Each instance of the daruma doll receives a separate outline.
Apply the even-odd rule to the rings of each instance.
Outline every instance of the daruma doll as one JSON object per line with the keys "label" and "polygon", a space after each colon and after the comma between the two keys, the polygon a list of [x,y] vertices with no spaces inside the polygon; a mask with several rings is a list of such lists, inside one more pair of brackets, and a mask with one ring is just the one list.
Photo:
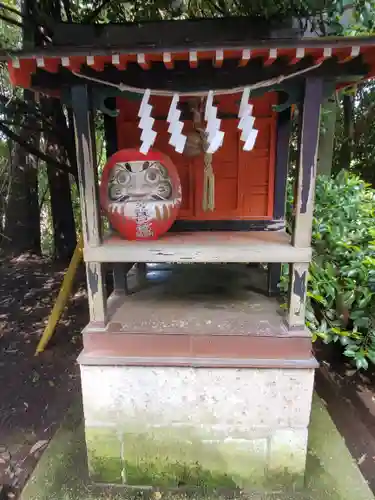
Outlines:
{"label": "daruma doll", "polygon": [[162,153],[152,150],[146,155],[134,149],[125,149],[117,152],[110,158],[104,168],[101,180],[100,191],[101,206],[106,213],[112,227],[128,240],[155,240],[168,231],[177,217],[182,198],[180,180],[175,166],[169,157]]}

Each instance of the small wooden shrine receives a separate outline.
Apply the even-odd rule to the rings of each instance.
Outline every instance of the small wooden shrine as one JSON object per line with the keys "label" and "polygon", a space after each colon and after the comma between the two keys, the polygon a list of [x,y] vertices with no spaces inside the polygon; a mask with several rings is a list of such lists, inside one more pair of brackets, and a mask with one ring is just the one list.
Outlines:
{"label": "small wooden shrine", "polygon": [[[56,28],[52,46],[30,53],[25,51],[8,55],[12,83],[55,96],[72,106],[75,120],[90,321],[83,333],[83,350],[80,359],[89,471],[93,480],[135,486],[204,486],[278,489],[284,483],[299,485],[304,474],[315,363],[312,353],[310,332],[305,328],[305,306],[311,235],[321,101],[338,88],[372,76],[375,68],[375,38],[309,38],[297,30],[252,23],[244,18],[117,25],[90,26],[62,24]],[[299,155],[295,193],[293,235],[285,230],[285,197],[292,107],[299,110]],[[289,304],[284,315],[277,300],[256,291],[254,275],[259,272],[250,263],[264,263],[271,270],[268,291],[274,291],[280,263],[290,263]],[[95,149],[94,116],[104,113],[108,158],[99,187]],[[110,263],[114,269],[114,290],[107,298],[105,270]],[[134,263],[139,263],[135,289],[127,273]],[[103,219],[109,221],[110,232],[103,232]]]}

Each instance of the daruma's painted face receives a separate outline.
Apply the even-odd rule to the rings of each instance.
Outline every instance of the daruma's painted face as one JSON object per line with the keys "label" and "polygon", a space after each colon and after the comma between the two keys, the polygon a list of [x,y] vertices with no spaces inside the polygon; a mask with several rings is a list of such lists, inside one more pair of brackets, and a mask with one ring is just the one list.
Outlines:
{"label": "daruma's painted face", "polygon": [[111,157],[104,169],[101,184],[100,194],[102,207],[106,212],[113,227],[123,236],[128,239],[156,239],[168,230],[176,218],[181,201],[181,184],[175,167],[169,158],[161,153],[152,150],[146,157],[136,150],[121,150]]}
{"label": "daruma's painted face", "polygon": [[130,201],[145,200],[169,200],[172,195],[172,185],[168,175],[168,171],[160,162],[140,161],[122,162],[115,165],[112,170],[109,178],[108,191],[108,195],[110,202]]}

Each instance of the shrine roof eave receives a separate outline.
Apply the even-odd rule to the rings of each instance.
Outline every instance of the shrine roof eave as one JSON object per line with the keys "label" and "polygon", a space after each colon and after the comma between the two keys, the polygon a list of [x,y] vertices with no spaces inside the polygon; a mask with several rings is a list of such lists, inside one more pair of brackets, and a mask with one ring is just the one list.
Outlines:
{"label": "shrine roof eave", "polygon": [[8,58],[8,68],[11,81],[13,85],[53,95],[61,89],[81,84],[110,87],[114,90],[142,92],[145,88],[169,94],[175,92],[182,94],[191,95],[195,92],[214,91],[250,86],[254,89],[259,87],[266,88],[277,85],[283,80],[290,85],[308,76],[315,76],[337,82],[341,80],[340,86],[345,85],[345,79],[349,81],[373,78],[375,74],[375,45],[359,44],[356,38],[345,39],[357,43],[354,45],[326,46],[325,40],[320,38],[311,46],[306,45],[306,39],[299,47],[286,49],[280,48],[240,48],[208,50],[189,50],[182,53],[163,51],[151,53],[143,52],[135,54],[126,51],[114,53],[110,55],[79,55],[50,56],[14,57]]}
{"label": "shrine roof eave", "polygon": [[160,52],[186,53],[188,51],[236,50],[293,49],[303,48],[318,49],[322,47],[341,49],[360,46],[375,46],[375,36],[346,37],[342,36],[325,36],[306,28],[302,29],[299,22],[294,19],[271,21],[246,17],[230,17],[228,18],[172,20],[162,21],[151,21],[132,23],[83,24],[62,22],[54,24],[49,46],[17,51],[0,50],[0,60],[8,60],[12,58],[58,57],[81,56],[110,56],[114,54],[152,54]]}
{"label": "shrine roof eave", "polygon": [[185,44],[174,45],[166,43],[155,42],[146,44],[142,43],[114,43],[108,44],[99,42],[92,44],[62,45],[53,45],[31,49],[13,50],[0,49],[0,61],[4,62],[16,59],[35,59],[39,57],[74,57],[126,55],[148,54],[153,55],[165,52],[173,52],[173,54],[184,54],[194,51],[202,51],[207,52],[219,50],[228,51],[254,50],[259,51],[270,49],[276,49],[286,51],[291,53],[298,49],[306,49],[317,50],[327,48],[335,50],[343,50],[358,47],[369,49],[375,47],[375,35],[373,36],[360,36],[352,37],[336,36],[292,38],[250,39],[242,42],[237,40],[223,40],[219,43],[205,43],[197,41],[189,41]]}
{"label": "shrine roof eave", "polygon": [[311,75],[333,79],[356,75],[365,80],[375,75],[375,36],[348,37],[307,35],[291,23],[272,24],[259,20],[255,23],[246,18],[189,20],[120,24],[90,25],[59,23],[55,26],[50,46],[20,51],[0,51],[0,61],[7,61],[12,85],[49,93],[80,83],[96,86],[102,84],[119,88],[119,85],[134,87],[158,88],[165,91],[207,90],[206,86],[213,90],[220,88],[234,88],[237,81],[240,86],[256,83],[260,81],[276,79],[280,76],[295,79],[296,74]]}

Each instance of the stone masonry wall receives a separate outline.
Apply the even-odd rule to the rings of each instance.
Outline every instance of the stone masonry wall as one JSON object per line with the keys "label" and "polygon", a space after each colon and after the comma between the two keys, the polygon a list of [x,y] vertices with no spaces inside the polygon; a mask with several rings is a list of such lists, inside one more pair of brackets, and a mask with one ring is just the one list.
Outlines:
{"label": "stone masonry wall", "polygon": [[314,372],[308,369],[221,369],[165,367],[87,366],[81,365],[82,387],[89,466],[92,479],[102,482],[163,486],[195,485],[209,487],[229,487],[279,489],[281,485],[300,485],[304,474]]}

